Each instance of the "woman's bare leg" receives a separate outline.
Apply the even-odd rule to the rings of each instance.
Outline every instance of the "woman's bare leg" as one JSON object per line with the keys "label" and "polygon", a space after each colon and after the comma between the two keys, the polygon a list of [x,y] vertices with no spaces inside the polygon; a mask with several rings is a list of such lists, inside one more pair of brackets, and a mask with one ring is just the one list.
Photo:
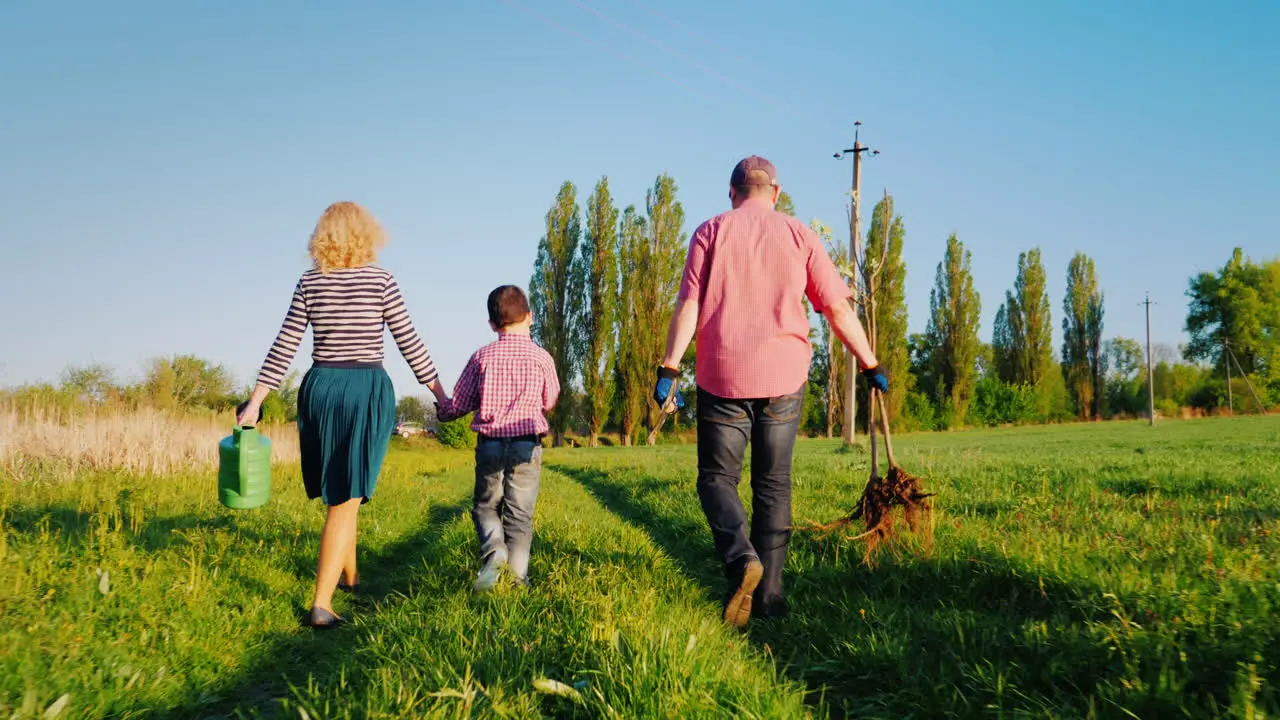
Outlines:
{"label": "woman's bare leg", "polygon": [[342,568],[342,577],[347,586],[354,587],[359,581],[357,566],[358,524],[358,518],[353,516],[352,523],[352,540],[349,552]]}
{"label": "woman's bare leg", "polygon": [[332,597],[345,564],[354,552],[357,514],[363,499],[356,497],[344,503],[329,507],[325,524],[322,533],[316,583],[312,606],[332,612]]}

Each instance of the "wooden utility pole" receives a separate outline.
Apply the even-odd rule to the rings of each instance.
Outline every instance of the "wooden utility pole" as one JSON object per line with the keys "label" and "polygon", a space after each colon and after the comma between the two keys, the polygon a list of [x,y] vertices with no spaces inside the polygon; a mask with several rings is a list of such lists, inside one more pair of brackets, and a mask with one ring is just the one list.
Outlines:
{"label": "wooden utility pole", "polygon": [[1150,314],[1150,307],[1152,303],[1148,292],[1143,303],[1146,310],[1146,349],[1147,363],[1148,397],[1149,426],[1154,426],[1154,396],[1153,369],[1151,345]]}
{"label": "wooden utility pole", "polygon": [[[859,137],[861,122],[855,121],[855,142],[852,148],[847,148],[834,154],[835,159],[840,159],[846,154],[853,154],[853,160],[850,215],[850,262],[854,271],[852,280],[855,302],[862,302],[864,290],[861,286],[862,251],[860,233],[860,220],[859,207],[860,203],[861,159],[863,153],[869,151],[873,155],[878,155],[880,151],[871,149],[861,144]],[[845,371],[845,395],[843,429],[843,440],[845,445],[853,444],[855,436],[857,359],[849,349],[845,348],[847,360]]]}
{"label": "wooden utility pole", "polygon": [[1239,362],[1237,357],[1230,351],[1228,346],[1227,351],[1228,358],[1227,359],[1229,363],[1234,363],[1236,368],[1239,372],[1256,404],[1260,413],[1265,414],[1266,408],[1259,397],[1250,380],[1248,374]]}
{"label": "wooden utility pole", "polygon": [[1229,341],[1224,338],[1223,342],[1224,350],[1223,360],[1226,368],[1227,384],[1227,390],[1229,405],[1229,415],[1234,415],[1233,405],[1231,367],[1230,362],[1230,358]]}

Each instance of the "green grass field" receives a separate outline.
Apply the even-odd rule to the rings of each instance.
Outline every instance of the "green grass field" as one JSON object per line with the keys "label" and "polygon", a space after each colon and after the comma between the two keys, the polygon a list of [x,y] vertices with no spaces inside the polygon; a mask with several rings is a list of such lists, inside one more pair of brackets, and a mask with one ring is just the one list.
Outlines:
{"label": "green grass field", "polygon": [[[531,589],[473,595],[475,541],[469,517],[471,462],[467,453],[405,449],[397,442],[375,499],[361,514],[363,598],[338,597],[351,625],[319,634],[299,627],[313,577],[322,508],[305,500],[295,468],[277,468],[274,500],[261,510],[234,512],[220,506],[209,474],[159,478],[104,474],[58,483],[4,484],[0,501],[0,718],[42,717],[57,702],[63,717],[770,717],[1260,717],[1280,711],[1280,417],[1143,424],[1120,423],[898,437],[900,462],[939,493],[933,552],[885,556],[874,569],[860,566],[860,547],[835,538],[794,537],[787,574],[792,616],[737,633],[720,625],[718,601],[723,581],[694,492],[693,447],[547,451],[537,514]],[[868,457],[830,442],[805,440],[795,464],[795,520],[830,520],[849,509],[866,478]],[[577,700],[535,690],[540,677],[580,686]]]}

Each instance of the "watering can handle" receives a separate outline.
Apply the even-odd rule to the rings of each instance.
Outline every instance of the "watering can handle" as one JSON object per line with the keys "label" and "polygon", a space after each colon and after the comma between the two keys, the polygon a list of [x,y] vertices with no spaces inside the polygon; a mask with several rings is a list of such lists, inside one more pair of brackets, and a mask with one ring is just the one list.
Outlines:
{"label": "watering can handle", "polygon": [[252,431],[256,435],[255,425],[236,425],[234,432],[236,445],[240,447],[239,460],[239,472],[237,473],[239,482],[239,492],[242,496],[248,493],[248,489],[246,485],[248,459],[248,455],[245,451],[242,440],[244,433]]}

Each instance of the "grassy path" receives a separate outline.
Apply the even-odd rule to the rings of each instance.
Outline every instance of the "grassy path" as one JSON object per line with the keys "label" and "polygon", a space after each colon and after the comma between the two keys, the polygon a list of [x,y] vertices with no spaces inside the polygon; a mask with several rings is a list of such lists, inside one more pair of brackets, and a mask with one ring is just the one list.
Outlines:
{"label": "grassy path", "polygon": [[[725,630],[698,587],[640,531],[605,510],[582,486],[548,471],[540,500],[532,588],[485,597],[472,594],[474,538],[469,517],[470,463],[466,454],[400,455],[394,454],[378,496],[362,515],[362,600],[340,599],[353,624],[338,631],[318,634],[298,627],[297,619],[309,594],[320,516],[289,475],[281,478],[271,505],[253,513],[230,513],[217,506],[207,478],[172,478],[151,482],[123,476],[87,478],[76,487],[43,486],[5,497],[6,560],[17,565],[17,583],[0,596],[4,622],[0,632],[0,714],[38,715],[62,693],[71,693],[64,717],[210,717],[229,714],[328,717],[464,716],[715,717],[732,708],[744,717],[791,717],[804,714],[802,686],[776,678],[770,662],[747,639]],[[531,681],[542,677],[585,684],[582,704],[535,692]],[[107,594],[100,592],[98,568],[108,571]]]}
{"label": "grassy path", "polygon": [[[272,502],[260,510],[235,514],[218,506],[210,478],[107,475],[0,489],[0,557],[7,571],[0,585],[0,717],[39,717],[65,693],[64,717],[577,717],[1241,717],[1280,710],[1280,417],[1144,425],[1116,424],[903,437],[900,461],[941,494],[934,550],[861,567],[856,549],[834,538],[795,537],[787,574],[792,615],[741,634],[720,627],[717,602],[723,583],[693,488],[694,454],[689,447],[549,451],[537,513],[531,588],[474,596],[474,539],[469,516],[471,461],[466,453],[393,451],[376,500],[361,513],[363,598],[339,600],[352,625],[318,635],[297,625],[313,577],[320,508],[305,501],[295,473],[280,471]],[[823,441],[804,441],[797,455],[795,518],[829,519],[845,511],[866,473],[866,456]],[[538,677],[581,684],[581,702],[535,691]]]}

